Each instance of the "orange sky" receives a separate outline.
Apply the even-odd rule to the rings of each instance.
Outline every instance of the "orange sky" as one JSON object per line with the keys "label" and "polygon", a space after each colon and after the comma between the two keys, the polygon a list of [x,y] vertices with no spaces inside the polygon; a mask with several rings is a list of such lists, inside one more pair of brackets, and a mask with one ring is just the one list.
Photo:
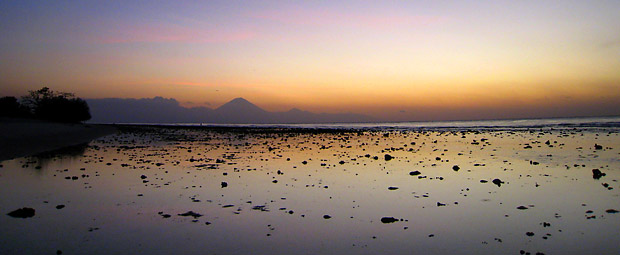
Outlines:
{"label": "orange sky", "polygon": [[20,95],[45,85],[55,90],[74,92],[82,98],[120,97],[139,98],[159,96],[175,98],[187,107],[200,106],[216,107],[236,97],[243,97],[267,110],[284,111],[294,107],[315,112],[352,112],[368,114],[387,120],[427,120],[620,115],[620,99],[620,21],[617,17],[618,1],[575,2],[569,1],[478,1],[474,3],[451,2],[359,1],[297,3],[284,1],[185,3],[154,3],[147,8],[137,3],[82,2],[78,4],[20,2],[0,3],[4,13],[0,19],[0,60],[0,95]]}

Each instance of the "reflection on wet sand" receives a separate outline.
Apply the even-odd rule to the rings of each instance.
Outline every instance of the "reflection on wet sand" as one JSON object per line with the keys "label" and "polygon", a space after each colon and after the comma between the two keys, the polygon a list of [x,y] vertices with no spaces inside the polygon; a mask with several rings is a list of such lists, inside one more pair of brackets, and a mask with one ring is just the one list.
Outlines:
{"label": "reflection on wet sand", "polygon": [[[20,208],[34,208],[37,214],[30,218],[0,217],[0,253],[50,253],[58,250],[68,253],[178,253],[275,254],[308,253],[398,254],[407,253],[437,254],[572,253],[614,254],[620,247],[619,189],[618,180],[620,137],[616,128],[518,128],[457,130],[443,129],[417,130],[345,130],[152,127],[124,127],[119,134],[97,140],[68,156],[45,157],[34,160],[23,158],[3,162],[0,171],[0,206],[5,214]],[[37,173],[27,170],[41,168]]]}

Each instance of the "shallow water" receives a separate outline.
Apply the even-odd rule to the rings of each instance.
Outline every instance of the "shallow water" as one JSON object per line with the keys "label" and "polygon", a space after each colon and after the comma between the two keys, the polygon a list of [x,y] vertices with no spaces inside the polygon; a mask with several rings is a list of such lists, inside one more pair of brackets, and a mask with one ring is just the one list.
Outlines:
{"label": "shallow water", "polygon": [[[619,184],[620,170],[620,136],[615,128],[512,129],[459,131],[449,130],[336,131],[264,130],[141,127],[132,129],[91,142],[88,146],[57,154],[3,161],[0,170],[0,254],[50,254],[60,250],[65,254],[164,254],[179,253],[202,254],[473,254],[517,254],[521,251],[550,254],[617,254],[620,249],[620,213],[607,213],[609,209],[620,210]],[[36,216],[24,219],[3,215],[23,207],[35,208]],[[607,175],[596,180],[591,169],[598,169]],[[397,222],[382,224],[381,217],[395,217]],[[179,216],[189,211],[197,213],[202,217]],[[494,185],[493,179],[500,179],[504,184]],[[411,171],[420,171],[420,175],[412,176]],[[385,154],[395,157],[386,161]]]}

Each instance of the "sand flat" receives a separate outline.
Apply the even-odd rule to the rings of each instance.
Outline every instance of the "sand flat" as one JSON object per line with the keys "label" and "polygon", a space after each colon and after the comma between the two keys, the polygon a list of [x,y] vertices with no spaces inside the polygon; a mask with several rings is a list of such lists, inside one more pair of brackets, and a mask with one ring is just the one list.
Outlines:
{"label": "sand flat", "polygon": [[31,155],[57,149],[64,147],[85,143],[99,137],[111,134],[115,132],[115,128],[111,126],[56,123],[26,119],[8,119],[4,118],[0,120],[0,160],[3,160]]}

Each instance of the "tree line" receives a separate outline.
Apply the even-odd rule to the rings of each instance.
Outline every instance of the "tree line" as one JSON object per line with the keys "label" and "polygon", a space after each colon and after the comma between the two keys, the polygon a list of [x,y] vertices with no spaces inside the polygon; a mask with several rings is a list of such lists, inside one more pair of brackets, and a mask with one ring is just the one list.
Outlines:
{"label": "tree line", "polygon": [[23,118],[30,118],[58,122],[80,122],[88,120],[91,118],[89,107],[85,100],[77,97],[72,93],[60,92],[54,91],[46,87],[37,90],[29,91],[27,95],[23,96],[19,99],[11,96],[0,97],[0,117]]}

